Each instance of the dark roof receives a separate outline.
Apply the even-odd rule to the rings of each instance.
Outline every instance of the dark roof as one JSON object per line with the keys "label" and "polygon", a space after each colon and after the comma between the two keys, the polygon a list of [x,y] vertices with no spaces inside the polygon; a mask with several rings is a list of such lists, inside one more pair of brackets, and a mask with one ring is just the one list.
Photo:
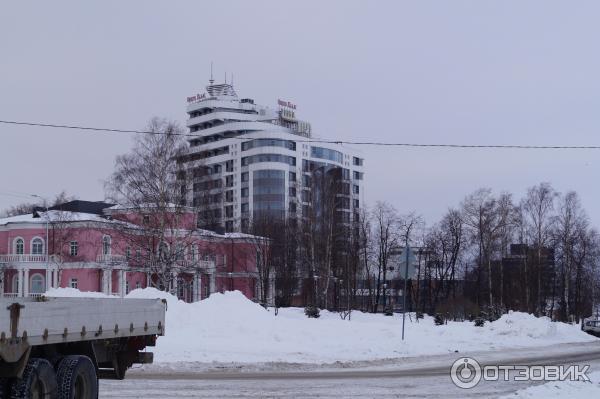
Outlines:
{"label": "dark roof", "polygon": [[115,204],[108,203],[101,201],[93,201],[76,200],[56,205],[49,208],[51,210],[56,210],[76,212],[93,214],[102,215],[104,209],[114,206]]}

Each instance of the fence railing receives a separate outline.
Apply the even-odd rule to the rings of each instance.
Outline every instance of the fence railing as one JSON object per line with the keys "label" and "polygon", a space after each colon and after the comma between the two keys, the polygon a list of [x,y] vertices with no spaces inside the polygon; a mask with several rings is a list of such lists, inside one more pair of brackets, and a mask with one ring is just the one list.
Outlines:
{"label": "fence railing", "polygon": [[98,255],[96,259],[97,264],[98,263],[126,263],[128,260],[126,256],[124,255]]}
{"label": "fence railing", "polygon": [[50,255],[48,258],[45,254],[37,255],[39,254],[5,254],[0,256],[0,263],[12,263],[23,262],[40,263],[47,262],[47,260],[52,261],[56,259],[54,255]]}

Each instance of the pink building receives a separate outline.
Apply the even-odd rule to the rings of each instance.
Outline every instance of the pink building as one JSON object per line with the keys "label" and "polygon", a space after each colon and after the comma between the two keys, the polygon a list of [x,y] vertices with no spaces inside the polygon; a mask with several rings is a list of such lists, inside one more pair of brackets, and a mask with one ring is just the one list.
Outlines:
{"label": "pink building", "polygon": [[[46,211],[0,219],[0,293],[7,297],[39,296],[51,287],[70,287],[85,291],[91,291],[123,296],[133,289],[157,285],[158,278],[141,250],[124,237],[118,224],[126,220],[131,226],[141,222],[137,216],[124,208],[101,202],[73,201]],[[186,247],[176,265],[169,270],[172,275],[169,290],[183,300],[191,302],[205,298],[212,293],[238,289],[250,299],[256,299],[258,290],[257,255],[258,237],[237,233],[218,234],[214,232],[195,229],[195,213],[189,212],[182,223],[181,229],[188,227]]]}

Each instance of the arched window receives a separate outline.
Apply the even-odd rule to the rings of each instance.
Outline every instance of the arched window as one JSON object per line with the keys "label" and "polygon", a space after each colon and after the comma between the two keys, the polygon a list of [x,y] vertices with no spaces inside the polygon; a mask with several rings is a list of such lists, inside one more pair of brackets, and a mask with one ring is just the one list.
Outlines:
{"label": "arched window", "polygon": [[111,237],[106,235],[104,235],[102,241],[102,254],[105,255],[110,255],[111,253]]}
{"label": "arched window", "polygon": [[22,255],[24,254],[24,240],[21,238],[17,238],[15,241],[15,246],[14,251],[15,249],[15,254]]}
{"label": "arched window", "polygon": [[159,260],[164,260],[168,259],[169,255],[169,247],[167,243],[163,242],[161,242],[158,249],[158,256]]}
{"label": "arched window", "polygon": [[34,255],[42,255],[44,252],[44,244],[42,239],[37,237],[32,240],[31,245],[31,254]]}
{"label": "arched window", "polygon": [[175,252],[176,250],[175,256],[176,260],[183,260],[185,255],[185,248],[182,243],[178,243],[175,247]]}
{"label": "arched window", "polygon": [[45,291],[45,277],[38,273],[31,275],[30,282],[30,292],[33,293],[44,293]]}

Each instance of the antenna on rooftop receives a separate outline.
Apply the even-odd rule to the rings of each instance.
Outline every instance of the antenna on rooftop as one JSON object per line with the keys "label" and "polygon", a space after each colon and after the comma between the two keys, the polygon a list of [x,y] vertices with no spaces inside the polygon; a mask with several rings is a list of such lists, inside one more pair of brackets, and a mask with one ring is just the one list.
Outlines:
{"label": "antenna on rooftop", "polygon": [[227,75],[226,70],[224,74],[225,78],[225,84],[227,84]]}
{"label": "antenna on rooftop", "polygon": [[234,83],[234,76],[232,72],[231,74],[231,83],[232,87]]}
{"label": "antenna on rooftop", "polygon": [[212,86],[214,82],[213,75],[213,63],[211,60],[210,74],[210,78],[209,82]]}

